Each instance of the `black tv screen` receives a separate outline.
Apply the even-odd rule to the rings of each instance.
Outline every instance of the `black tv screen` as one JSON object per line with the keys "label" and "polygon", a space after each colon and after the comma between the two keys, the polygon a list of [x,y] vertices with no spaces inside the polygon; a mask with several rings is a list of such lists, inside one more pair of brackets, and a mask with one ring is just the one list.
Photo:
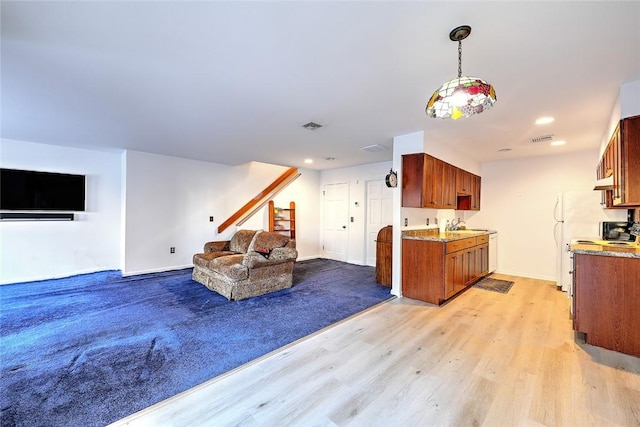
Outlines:
{"label": "black tv screen", "polygon": [[0,168],[0,210],[35,211],[85,211],[85,175],[80,175],[10,169]]}

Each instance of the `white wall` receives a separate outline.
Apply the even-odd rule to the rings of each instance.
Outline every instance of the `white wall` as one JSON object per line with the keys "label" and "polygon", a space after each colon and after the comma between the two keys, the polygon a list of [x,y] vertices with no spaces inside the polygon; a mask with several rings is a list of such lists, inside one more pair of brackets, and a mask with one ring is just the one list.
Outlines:
{"label": "white wall", "polygon": [[[291,201],[296,202],[296,247],[298,251],[298,260],[302,260],[320,257],[320,214],[321,210],[320,205],[320,171],[300,169],[301,176],[273,198],[275,206],[288,207]],[[263,208],[263,212],[255,215],[256,219],[262,221],[254,226],[257,228],[268,229],[268,213],[267,208]]]}
{"label": "white wall", "polygon": [[608,123],[602,138],[599,153],[601,157],[605,150],[616,127],[621,119],[640,115],[640,81],[633,81],[620,86],[619,93],[614,102]]}
{"label": "white wall", "polygon": [[[389,172],[392,162],[388,161],[368,164],[345,168],[327,170],[320,172],[320,186],[318,196],[321,201],[321,190],[325,185],[348,182],[348,214],[349,218],[353,217],[353,222],[348,222],[348,237],[347,262],[360,265],[367,265],[366,255],[366,181],[384,179]],[[322,202],[320,202],[319,210],[322,215]],[[319,244],[322,245],[322,239]]]}
{"label": "white wall", "polygon": [[554,224],[553,211],[558,193],[575,190],[592,190],[595,179],[595,170],[598,159],[598,149],[552,156],[536,157],[482,163],[482,176],[481,210],[468,216],[467,224],[471,227],[480,227],[494,229],[499,232],[498,257],[497,272],[546,280],[555,280],[556,248],[553,233]]}
{"label": "white wall", "polygon": [[[0,143],[1,167],[81,174],[87,175],[87,212],[78,214],[75,221],[0,221],[0,284],[39,280],[105,270],[121,270],[125,275],[190,267],[193,253],[200,252],[206,240],[227,240],[237,229],[235,225],[218,235],[217,226],[262,190],[287,168],[282,166],[253,162],[237,167],[132,151],[124,153],[89,150],[2,139]],[[297,204],[297,245],[300,259],[317,258],[319,245],[319,171],[301,170],[302,175],[274,199],[294,200]],[[238,228],[266,229],[268,225],[267,211],[263,209]],[[176,248],[175,255],[169,252],[171,246]]]}
{"label": "white wall", "polygon": [[620,108],[621,118],[625,118],[640,115],[640,81],[635,81],[621,85],[620,90]]}
{"label": "white wall", "polygon": [[75,221],[0,221],[0,284],[38,280],[104,270],[118,270],[120,265],[121,184],[121,153],[78,149],[5,139],[0,139],[0,166],[8,168],[79,174],[86,175],[86,212],[77,214]]}
{"label": "white wall", "polygon": [[[203,244],[208,241],[229,239],[237,229],[268,229],[268,219],[265,207],[239,227],[232,226],[218,235],[217,229],[219,225],[260,192],[288,168],[282,166],[253,162],[233,167],[225,165],[147,153],[128,151],[126,155],[126,218],[124,236],[125,245],[123,267],[124,275],[191,267],[193,254],[202,251]],[[317,185],[317,172],[303,171],[303,175],[277,197],[278,202],[285,198],[295,201],[297,205],[296,225],[300,230],[297,240],[300,259],[317,257],[318,233],[317,211],[314,207],[313,195],[319,192]],[[175,254],[170,254],[170,247],[176,247]],[[210,216],[214,216],[214,222],[209,221]]]}

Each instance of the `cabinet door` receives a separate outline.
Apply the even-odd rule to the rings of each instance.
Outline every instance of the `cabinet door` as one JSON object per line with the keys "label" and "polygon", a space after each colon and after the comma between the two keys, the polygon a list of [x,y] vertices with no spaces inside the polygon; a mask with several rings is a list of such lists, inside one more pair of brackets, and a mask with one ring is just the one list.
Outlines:
{"label": "cabinet door", "polygon": [[464,288],[465,284],[466,275],[468,275],[468,267],[466,266],[468,259],[465,255],[468,252],[463,250],[446,255],[445,295],[445,298],[448,299]]}
{"label": "cabinet door", "polygon": [[401,156],[403,160],[402,175],[402,207],[434,207],[434,192],[433,174],[435,158],[423,153],[415,153]]}
{"label": "cabinet door", "polygon": [[462,169],[456,168],[456,193],[460,195],[471,195],[471,180],[472,174]]}
{"label": "cabinet door", "polygon": [[615,130],[609,143],[611,147],[613,162],[613,172],[614,186],[612,196],[614,205],[616,205],[624,203],[623,196],[624,178],[624,174],[622,152],[622,141],[620,137],[620,130],[619,125]]}
{"label": "cabinet door", "polygon": [[417,154],[402,155],[402,207],[423,207],[423,191],[424,169],[424,154],[417,153]]}
{"label": "cabinet door", "polygon": [[475,248],[471,248],[471,249],[464,251],[464,264],[463,279],[461,285],[462,289],[463,288],[470,284],[475,277],[476,265],[476,252]]}
{"label": "cabinet door", "polygon": [[471,186],[472,190],[471,201],[471,210],[480,210],[481,183],[481,177],[476,175],[472,175],[472,179]]}
{"label": "cabinet door", "polygon": [[446,207],[444,200],[444,170],[445,162],[442,161],[436,158],[433,158],[433,168],[429,184],[432,189],[432,201],[430,207],[441,209]]}
{"label": "cabinet door", "polygon": [[478,246],[477,251],[477,274],[476,278],[485,277],[489,272],[489,244]]}
{"label": "cabinet door", "polygon": [[443,181],[442,183],[443,187],[443,197],[444,207],[447,209],[456,209],[457,202],[456,187],[456,167],[450,164],[446,163],[444,164]]}

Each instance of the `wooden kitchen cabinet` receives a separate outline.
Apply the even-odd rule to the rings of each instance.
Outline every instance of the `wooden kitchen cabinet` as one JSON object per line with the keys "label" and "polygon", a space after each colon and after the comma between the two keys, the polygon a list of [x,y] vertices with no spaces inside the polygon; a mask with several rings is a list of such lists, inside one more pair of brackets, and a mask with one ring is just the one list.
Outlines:
{"label": "wooden kitchen cabinet", "polygon": [[602,156],[597,169],[597,178],[602,179],[613,175],[613,190],[603,191],[603,204],[609,208],[626,208],[640,206],[640,115],[620,120]]}
{"label": "wooden kitchen cabinet", "polygon": [[634,258],[583,254],[575,253],[574,258],[574,295],[573,299],[574,309],[574,330],[586,334],[586,343],[624,353],[640,357],[640,287],[640,258]]}
{"label": "wooden kitchen cabinet", "polygon": [[434,157],[422,153],[403,155],[402,180],[402,207],[416,207],[420,208],[427,207],[433,207],[434,201],[433,189]]}
{"label": "wooden kitchen cabinet", "polygon": [[471,195],[471,188],[472,174],[469,172],[462,169],[457,168],[456,173],[456,193],[459,195]]}
{"label": "wooden kitchen cabinet", "polygon": [[441,304],[470,286],[488,273],[488,235],[484,235],[446,242],[437,241],[402,239],[402,291],[404,296],[434,304]]}
{"label": "wooden kitchen cabinet", "polygon": [[443,170],[443,176],[441,184],[442,190],[442,204],[441,208],[446,209],[456,209],[457,205],[456,182],[456,171],[458,168],[448,163],[444,163]]}
{"label": "wooden kitchen cabinet", "polygon": [[471,209],[469,210],[473,210],[480,211],[481,184],[481,177],[476,175],[472,174],[471,179],[472,177],[471,184]]}
{"label": "wooden kitchen cabinet", "polygon": [[[479,210],[480,202],[480,182],[478,177],[441,160],[424,153],[402,155],[403,162],[402,171],[402,207],[410,207],[444,209]],[[463,172],[467,174],[463,177],[465,193],[461,194],[458,190],[458,175],[464,176]]]}

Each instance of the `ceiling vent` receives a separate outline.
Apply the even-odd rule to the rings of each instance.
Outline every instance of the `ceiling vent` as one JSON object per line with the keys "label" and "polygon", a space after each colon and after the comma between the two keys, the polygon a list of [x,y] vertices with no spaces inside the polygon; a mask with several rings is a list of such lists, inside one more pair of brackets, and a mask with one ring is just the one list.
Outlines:
{"label": "ceiling vent", "polygon": [[310,130],[315,130],[320,128],[324,126],[314,122],[309,122],[301,126],[304,128]]}
{"label": "ceiling vent", "polygon": [[377,152],[384,151],[388,149],[388,147],[378,144],[372,144],[374,145],[370,145],[363,147],[361,147],[361,150],[371,152]]}
{"label": "ceiling vent", "polygon": [[551,134],[549,135],[545,135],[532,138],[531,141],[533,143],[548,142],[553,140],[553,135]]}

